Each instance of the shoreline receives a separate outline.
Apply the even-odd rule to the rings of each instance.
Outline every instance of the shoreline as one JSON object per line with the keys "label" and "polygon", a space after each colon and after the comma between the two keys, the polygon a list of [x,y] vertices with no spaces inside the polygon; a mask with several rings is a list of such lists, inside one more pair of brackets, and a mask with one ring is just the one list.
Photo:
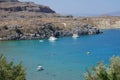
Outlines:
{"label": "shoreline", "polygon": [[[104,35],[104,30],[120,30],[120,28],[103,28],[99,29],[100,31],[100,33],[96,34],[90,34],[78,35],[80,36],[84,36],[89,35],[87,36],[92,35],[98,35],[103,33]],[[9,40],[1,40],[1,39],[0,37],[0,41],[20,41],[24,40],[22,41],[27,40],[48,40],[48,38],[37,38],[27,39],[23,39],[11,40],[13,39]],[[68,35],[70,36],[60,36],[56,38],[68,37],[72,37],[72,35]]]}
{"label": "shoreline", "polygon": [[[74,34],[78,34],[79,36],[82,35],[86,35],[99,34],[101,33],[99,29],[91,25],[85,23],[83,24],[76,23],[76,24],[70,27],[66,27],[66,28],[59,26],[58,26],[53,23],[46,23],[42,25],[34,28],[33,29],[31,28],[25,28],[17,26],[18,27],[12,28],[10,26],[10,28],[6,26],[7,28],[7,30],[1,31],[1,36],[2,36],[4,37],[0,37],[2,41],[3,40],[22,40],[37,39],[45,39],[50,37],[53,36],[57,38],[60,37],[68,36],[72,36]],[[32,29],[32,33],[31,31]]]}

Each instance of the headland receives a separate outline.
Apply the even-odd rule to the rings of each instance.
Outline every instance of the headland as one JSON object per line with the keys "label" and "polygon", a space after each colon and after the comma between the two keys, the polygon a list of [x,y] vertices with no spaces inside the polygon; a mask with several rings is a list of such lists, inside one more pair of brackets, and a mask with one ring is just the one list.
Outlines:
{"label": "headland", "polygon": [[36,4],[32,2],[21,2],[17,0],[0,0],[0,40],[17,40],[36,39],[42,39],[49,38],[51,35],[57,37],[72,36],[73,34],[84,35],[98,34],[101,33],[100,29],[119,28],[120,26],[120,17],[107,16],[95,17],[79,17],[75,18],[71,15],[67,15],[65,16],[57,13],[49,7],[48,6],[40,5]]}

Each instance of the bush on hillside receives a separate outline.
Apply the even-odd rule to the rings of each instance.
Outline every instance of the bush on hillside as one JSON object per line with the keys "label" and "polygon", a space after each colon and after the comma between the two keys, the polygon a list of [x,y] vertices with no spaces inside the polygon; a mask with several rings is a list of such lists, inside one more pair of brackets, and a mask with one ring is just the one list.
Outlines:
{"label": "bush on hillside", "polygon": [[8,62],[10,63],[7,62],[5,57],[2,55],[0,55],[0,80],[25,80],[25,72],[20,62],[18,65],[14,65],[13,62]]}
{"label": "bush on hillside", "polygon": [[3,28],[4,30],[8,30],[8,26],[6,25],[4,25]]}
{"label": "bush on hillside", "polygon": [[108,66],[107,66],[102,63],[98,63],[97,66],[92,68],[92,72],[87,71],[85,74],[85,80],[120,80],[120,57],[112,57],[110,60],[110,62]]}

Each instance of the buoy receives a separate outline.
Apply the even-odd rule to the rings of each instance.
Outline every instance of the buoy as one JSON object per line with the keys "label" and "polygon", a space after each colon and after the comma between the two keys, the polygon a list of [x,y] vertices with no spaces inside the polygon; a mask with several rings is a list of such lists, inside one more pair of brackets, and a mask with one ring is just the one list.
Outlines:
{"label": "buoy", "polygon": [[88,55],[91,53],[89,51],[85,53]]}

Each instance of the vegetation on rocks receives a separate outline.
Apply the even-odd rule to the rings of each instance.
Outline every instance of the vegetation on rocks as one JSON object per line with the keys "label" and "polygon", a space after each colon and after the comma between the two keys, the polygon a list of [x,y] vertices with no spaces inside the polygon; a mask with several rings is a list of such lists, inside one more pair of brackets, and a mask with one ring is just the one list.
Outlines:
{"label": "vegetation on rocks", "polygon": [[5,25],[4,24],[3,29],[7,30],[9,28]]}
{"label": "vegetation on rocks", "polygon": [[100,32],[100,30],[93,25],[89,24],[90,23],[82,22],[82,21],[78,19],[74,19],[74,18],[72,15],[64,16],[61,15],[56,13],[56,12],[47,6],[39,5],[32,2],[20,2],[17,0],[0,0],[0,40],[18,40],[35,39],[39,39],[48,38],[51,36],[59,37],[68,36],[72,36],[73,34],[84,35],[95,34],[99,34]]}
{"label": "vegetation on rocks", "polygon": [[108,66],[107,66],[102,63],[98,63],[96,67],[92,67],[92,72],[87,71],[85,74],[85,80],[120,80],[120,57],[112,57],[110,60],[110,62]]}
{"label": "vegetation on rocks", "polygon": [[16,65],[13,64],[13,62],[7,62],[5,57],[2,55],[0,55],[0,80],[25,80],[25,71],[22,66],[21,63],[20,63]]}

